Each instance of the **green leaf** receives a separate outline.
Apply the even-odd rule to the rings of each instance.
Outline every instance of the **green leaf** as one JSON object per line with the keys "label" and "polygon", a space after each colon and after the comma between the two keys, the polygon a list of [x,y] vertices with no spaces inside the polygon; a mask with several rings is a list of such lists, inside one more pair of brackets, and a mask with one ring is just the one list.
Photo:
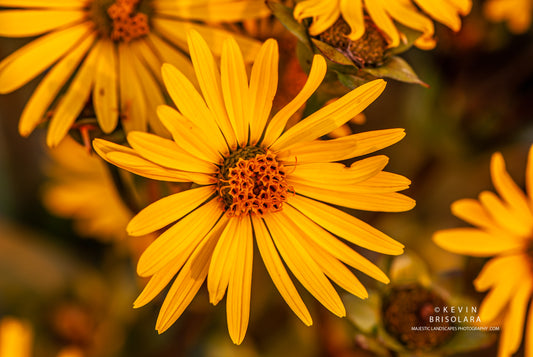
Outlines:
{"label": "green leaf", "polygon": [[350,66],[354,67],[355,66],[352,60],[351,60],[345,55],[337,49],[323,42],[316,39],[311,39],[313,43],[324,56],[328,59],[333,62],[341,65]]}
{"label": "green leaf", "polygon": [[337,72],[337,76],[341,84],[342,84],[350,89],[354,89],[374,79],[376,78],[371,76],[365,73],[365,76],[363,76],[348,74],[340,72]]}
{"label": "green leaf", "polygon": [[266,1],[266,5],[270,8],[274,16],[280,21],[282,25],[294,35],[296,36],[299,41],[305,44],[310,48],[311,48],[306,28],[303,24],[298,22],[293,16],[293,9],[282,4],[278,2],[272,1]]}
{"label": "green leaf", "polygon": [[426,263],[417,255],[412,252],[407,252],[402,255],[394,258],[391,264],[389,273],[391,281],[391,284],[398,285],[402,285],[419,284],[425,287],[429,286],[431,283],[431,278]]}
{"label": "green leaf", "polygon": [[374,68],[365,68],[361,70],[379,78],[389,78],[408,83],[414,83],[419,84],[425,87],[429,87],[426,83],[419,79],[419,78],[410,65],[403,59],[397,56],[393,56],[388,60],[386,64],[380,67]]}

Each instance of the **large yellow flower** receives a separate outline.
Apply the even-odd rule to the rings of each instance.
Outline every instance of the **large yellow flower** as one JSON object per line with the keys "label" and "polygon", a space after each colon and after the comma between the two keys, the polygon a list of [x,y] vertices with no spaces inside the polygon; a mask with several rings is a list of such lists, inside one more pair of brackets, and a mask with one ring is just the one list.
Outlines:
{"label": "large yellow flower", "polygon": [[[163,62],[173,63],[186,73],[193,73],[190,62],[182,52],[185,48],[187,29],[194,28],[203,33],[213,50],[219,53],[222,40],[229,33],[191,21],[237,21],[253,17],[266,16],[269,12],[262,0],[49,0],[0,0],[0,7],[6,7],[0,11],[0,36],[11,37],[40,36],[0,62],[0,93],[8,93],[17,89],[41,73],[47,72],[23,111],[19,125],[21,135],[28,136],[41,121],[50,118],[47,142],[52,147],[60,142],[92,96],[93,110],[103,131],[108,133],[115,129],[119,115],[126,130],[146,130],[148,122],[157,133],[163,130],[155,114],[156,106],[165,102],[162,90],[160,67]],[[254,41],[240,36],[239,40],[247,51],[245,55],[247,59],[253,58],[260,45]]]}
{"label": "large yellow flower", "polygon": [[309,326],[313,321],[288,274],[282,260],[307,290],[328,309],[338,316],[345,316],[344,306],[328,277],[347,291],[362,298],[368,297],[365,288],[344,263],[382,282],[388,282],[386,275],[377,267],[340,240],[336,236],[365,248],[387,254],[401,254],[404,246],[363,222],[329,204],[370,211],[406,211],[414,206],[414,200],[396,192],[408,188],[410,180],[382,170],[389,159],[381,155],[355,161],[350,167],[335,162],[370,153],[399,141],[405,135],[402,128],[356,134],[329,141],[316,140],[345,123],[375,100],[386,86],[384,80],[377,80],[359,87],[333,103],[312,114],[283,133],[287,121],[318,87],[325,75],[328,66],[322,56],[315,56],[308,80],[299,94],[268,121],[278,82],[278,48],[276,40],[268,39],[261,48],[251,70],[249,82],[241,52],[235,40],[229,37],[223,44],[220,72],[207,45],[196,31],[189,34],[190,51],[203,99],[184,74],[171,65],[163,64],[162,77],[179,112],[165,105],[158,108],[159,118],[172,134],[173,141],[149,133],[131,132],[128,136],[129,148],[99,139],[94,141],[95,150],[106,160],[133,173],[160,180],[193,182],[193,188],[164,198],[148,206],[130,221],[127,229],[130,235],[142,235],[171,225],[140,257],[137,270],[140,276],[153,276],[133,306],[139,307],[150,301],[177,275],[162,306],[156,325],[158,332],[166,331],[182,313],[206,279],[211,303],[217,304],[227,292],[227,320],[231,339],[238,344],[243,340],[248,325],[250,301],[254,237],[266,267],[280,293],[299,318]]}
{"label": "large yellow flower", "polygon": [[505,21],[511,32],[518,34],[526,32],[530,28],[533,11],[533,0],[489,0],[484,3],[483,9],[486,17],[491,20],[496,22],[501,21]]}
{"label": "large yellow flower", "polygon": [[[397,47],[401,40],[401,34],[394,23],[394,21],[423,33],[414,43],[418,48],[429,49],[435,47],[434,32],[434,24],[424,13],[455,31],[459,31],[461,24],[459,14],[464,15],[469,13],[472,5],[471,0],[304,0],[297,3],[294,9],[294,17],[300,21],[311,16],[313,20],[308,32],[315,37],[332,26],[341,15],[351,28],[350,39],[355,41],[365,33],[365,23],[364,19],[365,13],[369,15],[378,28],[382,30],[386,36],[390,47]],[[419,7],[423,12],[419,11]]]}
{"label": "large yellow flower", "polygon": [[[529,153],[526,176],[528,195],[524,194],[507,173],[502,155],[496,152],[492,157],[491,174],[493,183],[501,198],[489,191],[482,192],[479,196],[479,200],[469,199],[462,199],[453,203],[451,207],[453,214],[477,227],[475,228],[460,228],[444,230],[434,233],[434,243],[451,252],[479,257],[493,257],[486,264],[474,282],[475,290],[482,291],[491,290],[485,298],[480,308],[479,317],[485,323],[491,322],[503,312],[504,318],[498,356],[509,356],[517,351],[521,343],[526,312],[533,290],[532,258],[533,236],[533,145]],[[527,326],[526,355],[533,356],[533,309],[530,308]]]}

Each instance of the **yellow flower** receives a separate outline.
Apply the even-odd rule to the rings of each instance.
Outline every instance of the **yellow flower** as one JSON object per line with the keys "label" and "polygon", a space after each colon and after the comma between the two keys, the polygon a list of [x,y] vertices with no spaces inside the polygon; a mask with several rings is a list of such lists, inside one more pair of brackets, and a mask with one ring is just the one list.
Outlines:
{"label": "yellow flower", "polygon": [[[269,15],[269,11],[261,0],[88,0],[0,0],[0,29],[0,37],[39,37],[10,55],[0,63],[0,93],[8,93],[19,88],[46,70],[45,75],[23,111],[19,124],[19,130],[22,136],[28,136],[41,121],[50,118],[47,140],[48,146],[55,146],[62,140],[91,97],[94,112],[103,131],[108,133],[114,130],[120,117],[126,130],[146,130],[149,123],[157,133],[163,130],[155,114],[156,106],[165,102],[160,77],[160,67],[163,62],[169,62],[177,66],[187,74],[193,73],[189,59],[180,52],[185,46],[187,29],[194,28],[205,35],[215,52],[220,51],[222,39],[228,36],[227,32],[200,24],[195,21],[236,21],[252,17]],[[239,40],[247,51],[245,55],[248,60],[254,57],[260,45],[255,41],[241,36]]]}
{"label": "yellow flower", "polygon": [[484,3],[484,8],[483,8],[485,15],[488,19],[496,22],[501,21],[506,21],[507,25],[511,32],[518,34],[526,32],[530,26],[533,12],[533,1],[529,0],[489,0]]}
{"label": "yellow flower", "polygon": [[263,44],[253,65],[249,81],[239,47],[232,37],[223,42],[220,73],[208,46],[195,31],[189,33],[189,48],[203,98],[184,75],[172,65],[164,64],[162,70],[163,80],[179,112],[167,106],[158,107],[159,118],[172,134],[173,141],[144,132],[131,132],[128,136],[129,148],[99,139],[94,141],[95,150],[109,162],[142,176],[160,180],[194,182],[193,188],[161,199],[147,207],[131,220],[127,228],[129,235],[142,235],[171,225],[140,257],[137,270],[141,276],[153,276],[134,304],[137,308],[150,301],[177,275],[165,299],[155,327],[160,333],[169,328],[182,313],[206,279],[211,303],[217,304],[227,292],[227,319],[230,336],[237,345],[243,341],[249,318],[254,237],[266,267],[276,287],[291,308],[306,325],[311,325],[312,319],[285,268],[283,260],[297,279],[323,305],[338,316],[345,316],[343,302],[327,277],[351,293],[362,298],[368,297],[365,288],[344,263],[384,283],[390,281],[380,269],[340,240],[336,236],[365,248],[387,254],[401,254],[404,246],[356,218],[333,207],[329,204],[370,211],[406,211],[414,206],[414,200],[396,192],[408,188],[410,181],[402,176],[382,171],[389,158],[379,155],[356,161],[349,167],[335,162],[370,153],[399,141],[404,135],[404,129],[377,130],[328,141],[316,140],[345,123],[375,100],[386,86],[382,79],[361,86],[333,103],[312,114],[283,133],[287,121],[318,87],[325,75],[328,66],[322,56],[315,56],[308,80],[299,94],[268,121],[278,82],[278,46],[275,40],[269,39]]}
{"label": "yellow flower", "polygon": [[58,216],[73,219],[76,232],[81,235],[98,238],[105,241],[118,240],[126,238],[125,227],[133,215],[131,211],[126,207],[117,193],[109,171],[98,157],[88,155],[84,147],[77,144],[72,138],[66,137],[58,147],[50,150],[52,161],[46,170],[49,179],[43,187],[42,194],[43,203],[49,211]]}
{"label": "yellow flower", "polygon": [[[453,214],[471,224],[477,228],[456,228],[436,232],[433,238],[436,244],[451,252],[479,257],[493,257],[486,264],[474,282],[475,289],[482,292],[491,289],[480,307],[479,316],[482,322],[487,323],[495,320],[500,313],[504,314],[503,324],[498,356],[509,356],[517,351],[521,342],[526,310],[531,298],[533,287],[532,260],[533,234],[533,145],[529,153],[526,176],[528,196],[518,187],[506,171],[504,160],[500,153],[494,153],[491,162],[491,174],[493,183],[500,196],[488,191],[481,192],[479,200],[463,199],[454,202],[451,207]],[[533,331],[533,309],[530,309],[527,332],[526,356],[533,356],[533,347],[531,338]]]}
{"label": "yellow flower", "polygon": [[313,20],[308,32],[313,36],[318,35],[332,26],[341,15],[351,28],[350,39],[354,41],[362,37],[365,32],[365,24],[364,17],[367,13],[378,28],[382,30],[386,36],[390,47],[397,47],[400,43],[402,35],[396,27],[394,21],[423,33],[415,42],[416,46],[423,49],[430,49],[435,46],[433,22],[417,8],[417,6],[424,12],[437,21],[457,32],[461,26],[459,14],[464,15],[469,13],[472,5],[471,0],[304,0],[297,3],[294,9],[294,17],[300,21],[311,16]]}
{"label": "yellow flower", "polygon": [[32,352],[33,340],[33,329],[30,323],[13,317],[3,317],[0,321],[0,357],[30,357],[34,354]]}

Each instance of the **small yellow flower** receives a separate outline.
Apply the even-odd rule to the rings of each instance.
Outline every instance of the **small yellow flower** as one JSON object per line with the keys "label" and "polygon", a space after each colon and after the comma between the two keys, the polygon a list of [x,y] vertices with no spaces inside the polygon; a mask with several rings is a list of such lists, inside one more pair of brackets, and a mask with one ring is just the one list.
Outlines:
{"label": "small yellow flower", "polygon": [[284,261],[293,274],[316,299],[336,315],[345,316],[343,303],[329,279],[356,296],[367,298],[366,290],[346,264],[384,283],[390,281],[381,270],[338,238],[381,253],[397,255],[403,253],[403,245],[358,219],[329,204],[370,211],[406,211],[414,206],[414,200],[396,192],[408,188],[410,181],[402,176],[382,171],[389,159],[381,155],[355,161],[350,167],[336,162],[371,153],[399,141],[404,135],[404,129],[381,130],[351,135],[327,141],[317,139],[345,123],[375,100],[385,88],[384,80],[377,80],[359,87],[333,103],[312,114],[284,132],[287,121],[310,97],[324,78],[327,68],[324,58],[318,55],[314,57],[308,80],[299,94],[268,121],[278,82],[278,46],[275,40],[269,39],[263,44],[253,65],[249,81],[240,49],[232,37],[223,42],[220,72],[207,44],[198,33],[189,32],[189,47],[203,98],[183,73],[167,63],[162,68],[163,80],[179,112],[168,106],[158,107],[159,118],[172,134],[173,140],[142,132],[132,132],[127,136],[131,148],[98,139],[93,142],[96,151],[111,163],[145,177],[169,181],[194,182],[193,188],[161,199],[147,207],[129,222],[128,233],[135,236],[152,232],[171,225],[140,257],[137,269],[140,276],[152,276],[133,306],[139,307],[149,302],[177,275],[164,301],[156,325],[158,331],[163,332],[175,322],[196,294],[206,278],[211,303],[216,304],[226,295],[228,329],[234,344],[242,343],[249,319],[254,238],[270,276],[285,301],[306,325],[311,325],[312,319],[285,268]]}
{"label": "small yellow flower", "polygon": [[[435,46],[434,31],[434,24],[424,13],[428,14],[432,18],[458,32],[462,24],[459,15],[465,15],[469,13],[472,5],[471,0],[304,0],[297,3],[294,9],[294,17],[300,21],[306,18],[313,18],[309,31],[312,36],[317,36],[332,26],[341,15],[351,28],[351,32],[348,37],[354,41],[362,37],[365,32],[365,22],[364,17],[367,13],[378,28],[382,30],[386,36],[390,47],[397,47],[400,43],[402,35],[396,27],[394,21],[423,33],[415,42],[416,46],[423,49],[430,49]],[[419,11],[418,6],[425,13]]]}
{"label": "small yellow flower", "polygon": [[[107,134],[115,129],[120,116],[126,130],[146,130],[148,123],[156,133],[164,130],[154,114],[157,105],[165,103],[159,69],[163,62],[173,63],[188,75],[193,73],[190,62],[183,53],[187,29],[194,28],[205,35],[214,51],[220,51],[222,39],[228,36],[227,32],[200,24],[196,21],[237,21],[249,18],[268,15],[269,11],[261,0],[90,0],[0,0],[0,37],[38,37],[0,62],[0,93],[9,93],[19,88],[46,70],[45,75],[23,111],[19,124],[19,132],[24,136],[29,135],[40,122],[50,118],[47,140],[48,146],[55,146],[62,140],[91,97],[94,108],[90,110],[95,115],[102,130]],[[245,55],[248,60],[253,59],[260,43],[241,36],[238,41],[247,49]]]}
{"label": "small yellow flower", "polygon": [[533,11],[533,0],[489,0],[484,3],[484,8],[483,8],[485,15],[489,20],[497,22],[501,21],[505,21],[511,32],[518,34],[526,32],[530,28]]}
{"label": "small yellow flower", "polygon": [[[533,244],[533,145],[529,152],[526,174],[527,195],[520,189],[506,171],[504,160],[500,153],[494,153],[491,162],[491,174],[493,183],[500,196],[488,191],[481,192],[479,200],[463,199],[454,202],[451,207],[453,214],[471,224],[477,228],[459,228],[443,230],[435,233],[433,239],[437,245],[452,252],[478,257],[494,257],[487,262],[479,275],[473,282],[477,291],[490,290],[480,307],[479,316],[483,323],[490,323],[503,312],[504,318],[498,356],[509,356],[517,351],[521,343],[526,312],[533,290],[532,258]],[[526,356],[533,356],[533,346],[531,338],[533,331],[533,309],[530,309],[528,320],[526,343]]]}
{"label": "small yellow flower", "polygon": [[31,357],[33,354],[33,336],[34,332],[30,323],[13,317],[3,317],[0,321],[0,357]]}

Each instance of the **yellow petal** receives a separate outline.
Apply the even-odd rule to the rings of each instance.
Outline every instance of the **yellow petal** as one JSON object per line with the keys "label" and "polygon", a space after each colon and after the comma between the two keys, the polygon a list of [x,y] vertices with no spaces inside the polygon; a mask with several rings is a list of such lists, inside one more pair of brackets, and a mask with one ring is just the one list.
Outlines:
{"label": "yellow petal", "polygon": [[162,105],[157,108],[157,113],[159,118],[165,127],[171,132],[173,139],[177,145],[187,152],[199,158],[210,162],[217,163],[221,162],[221,156],[212,145],[212,142],[208,141],[211,137],[205,135],[205,132],[201,129],[193,122],[179,113],[174,109],[166,105]]}
{"label": "yellow petal", "polygon": [[313,20],[308,30],[310,34],[314,36],[320,34],[333,25],[339,16],[340,12],[337,1],[309,0],[297,2],[293,14],[294,18],[301,22],[304,18],[312,17]]}
{"label": "yellow petal", "polygon": [[485,257],[508,252],[515,252],[522,249],[523,243],[508,236],[493,235],[475,228],[456,228],[454,229],[449,229],[436,232],[433,236],[433,241],[442,248],[458,254],[464,254],[474,256]]}
{"label": "yellow petal", "polygon": [[232,217],[224,230],[220,236],[213,254],[209,269],[207,284],[211,304],[216,305],[222,299],[228,286],[235,262],[237,259],[238,245],[233,242],[245,234],[252,234],[249,230],[250,226],[247,220],[250,218],[246,217]]}
{"label": "yellow petal", "polygon": [[346,213],[328,205],[319,202],[299,195],[295,195],[289,199],[288,203],[297,209],[317,224],[332,233],[350,242],[360,246],[380,253],[397,255],[403,253],[403,245],[366,223]]}
{"label": "yellow petal", "polygon": [[[413,5],[411,1],[401,1],[387,2],[387,11],[391,17],[400,23],[406,26],[422,33],[422,35],[416,41],[423,39],[427,42],[428,47],[431,43],[432,44],[434,32],[434,24],[428,17],[420,13],[417,7]],[[414,44],[418,46],[418,42]]]}
{"label": "yellow petal", "polygon": [[298,237],[301,233],[295,229],[294,225],[284,217],[279,215],[280,211],[272,214],[267,215],[263,218],[271,234],[277,248],[287,265],[294,275],[302,284],[319,302],[336,315],[340,317],[345,316],[345,308],[337,293],[316,262],[310,254],[299,242]]}
{"label": "yellow petal", "polygon": [[413,208],[415,204],[414,200],[404,195],[397,193],[360,193],[346,192],[334,190],[324,189],[298,183],[294,187],[296,193],[325,202],[350,208],[369,211],[392,212],[401,212],[409,210]]}
{"label": "yellow petal", "polygon": [[2,10],[0,13],[0,36],[7,37],[29,37],[39,35],[52,30],[79,22],[85,19],[87,15],[86,11],[73,10]]}
{"label": "yellow petal", "polygon": [[161,59],[157,50],[153,44],[149,41],[147,37],[144,37],[130,43],[130,47],[132,51],[139,60],[150,70],[150,74],[154,76],[158,83],[163,83],[161,73],[161,67],[164,62]]}
{"label": "yellow petal", "polygon": [[213,22],[236,22],[261,17],[265,17],[272,14],[263,1],[259,0],[252,0],[244,1],[240,1],[213,2],[206,4],[190,4],[178,2],[160,1],[154,1],[154,11],[159,16],[173,17],[183,19]]}
{"label": "yellow petal", "polygon": [[147,105],[144,96],[142,86],[139,85],[140,81],[135,70],[132,60],[134,54],[129,44],[121,42],[118,45],[118,59],[119,77],[120,105],[121,121],[127,133],[134,130],[147,131]]}
{"label": "yellow petal", "polygon": [[243,341],[249,322],[251,290],[253,254],[253,239],[251,223],[249,217],[245,217],[241,225],[237,230],[233,243],[236,247],[234,258],[233,268],[230,274],[227,299],[226,303],[227,321],[229,333],[233,342],[238,345]]}
{"label": "yellow petal", "polygon": [[349,168],[342,164],[338,163],[319,163],[299,164],[295,165],[288,176],[292,180],[296,180],[300,182],[307,182],[322,183],[326,182],[332,185],[347,185],[361,182],[377,174],[384,168],[388,161],[386,156],[381,155],[368,158],[354,162]]}
{"label": "yellow petal", "polygon": [[518,351],[521,343],[523,333],[524,321],[528,305],[531,298],[532,285],[531,278],[526,278],[517,288],[512,298],[507,312],[506,312],[499,345],[500,353],[507,355],[511,355]]}
{"label": "yellow petal", "polygon": [[297,142],[305,142],[314,140],[332,131],[347,122],[355,115],[362,111],[378,97],[385,88],[386,82],[380,79],[370,82],[358,87],[334,102],[319,110],[310,115],[292,127],[279,137],[271,147],[275,152]]}
{"label": "yellow petal", "polygon": [[141,210],[129,223],[127,227],[128,234],[134,236],[141,236],[155,231],[167,225],[180,219],[187,214],[195,209],[213,195],[215,187],[210,186],[200,187],[176,193],[158,200]]}
{"label": "yellow petal", "polygon": [[47,0],[45,3],[41,0],[0,0],[0,6],[14,7],[29,8],[59,8],[72,9],[85,7],[89,2],[89,0]]}
{"label": "yellow petal", "polygon": [[524,221],[521,217],[516,214],[506,205],[501,200],[497,195],[489,191],[484,191],[479,194],[479,199],[484,208],[491,216],[494,221],[504,230],[517,237],[520,237],[524,239],[529,239],[532,230],[531,227],[531,222]]}
{"label": "yellow petal", "polygon": [[231,32],[205,25],[165,18],[154,17],[151,19],[153,28],[171,42],[186,51],[185,45],[187,42],[187,33],[191,30],[195,30],[204,38],[212,52],[217,56],[221,55],[224,40],[228,38],[234,38],[241,49],[245,63],[250,63],[254,60],[260,48],[260,42],[254,39]]}
{"label": "yellow petal", "polygon": [[443,24],[447,26],[454,31],[459,31],[461,27],[461,21],[454,6],[448,1],[422,0],[415,0],[422,10],[427,13],[436,20]]}
{"label": "yellow petal", "polygon": [[528,159],[526,169],[526,189],[528,193],[530,207],[533,207],[533,145],[529,148]]}
{"label": "yellow petal", "polygon": [[186,117],[192,121],[203,130],[204,136],[212,140],[213,144],[217,151],[224,153],[227,151],[227,146],[215,120],[213,113],[207,107],[204,101],[188,79],[176,68],[168,64],[162,65],[162,74],[165,85],[172,99],[181,113]]}
{"label": "yellow petal", "polygon": [[173,141],[159,137],[153,134],[141,132],[132,132],[128,134],[128,143],[143,157],[159,165],[173,169],[178,170],[211,174],[216,171],[216,166],[209,162],[197,158],[191,155],[176,145]]}
{"label": "yellow petal", "polygon": [[249,112],[248,107],[250,99],[249,95],[248,82],[244,61],[240,50],[236,42],[233,38],[229,38],[224,41],[221,60],[221,81],[222,89],[226,110],[235,133],[239,145],[244,146],[248,143],[249,121]]}
{"label": "yellow petal", "polygon": [[11,54],[0,62],[0,94],[9,93],[19,88],[48,68],[72,49],[76,45],[82,41],[91,32],[92,25],[89,21],[85,23],[47,34],[33,41]]}
{"label": "yellow petal", "polygon": [[311,96],[322,82],[327,70],[327,65],[325,59],[319,55],[314,55],[311,69],[307,80],[304,86],[300,91],[295,98],[294,98],[276,114],[274,116],[267,127],[263,141],[264,145],[269,146],[281,135],[289,119]]}
{"label": "yellow petal", "polygon": [[206,42],[197,31],[190,30],[188,38],[189,49],[201,90],[209,109],[213,112],[215,121],[222,132],[229,146],[233,149],[237,147],[237,140],[226,111],[222,91],[220,73],[214,58]]}
{"label": "yellow petal", "polygon": [[505,275],[506,271],[505,267],[511,264],[519,264],[521,260],[514,255],[506,255],[502,256],[498,256],[494,258],[489,260],[483,267],[481,271],[473,282],[474,287],[478,291],[485,291],[497,284],[501,281],[506,279]]}
{"label": "yellow petal", "polygon": [[19,131],[21,135],[26,136],[30,134],[39,123],[45,115],[45,111],[49,108],[58,93],[70,77],[92,45],[96,37],[96,33],[94,31],[80,43],[62,59],[56,65],[52,67],[48,73],[39,84],[23,110],[19,124]]}
{"label": "yellow petal", "polygon": [[525,344],[525,356],[528,357],[532,357],[533,355],[533,309],[529,308],[528,316],[527,319],[527,323],[526,334],[524,338]]}
{"label": "yellow petal", "polygon": [[[300,242],[310,253],[312,247],[307,248],[308,242],[311,241],[319,247],[333,256],[356,269],[383,283],[389,283],[388,277],[376,266],[354,250],[323,229],[318,225],[300,212],[295,209],[290,205],[286,205],[281,213],[287,220],[292,222],[298,227],[302,234],[299,237]],[[360,283],[360,289],[356,295],[361,296],[366,295],[366,291]],[[316,259],[315,254],[310,254]]]}
{"label": "yellow petal", "polygon": [[204,282],[207,275],[212,255],[219,236],[227,223],[227,220],[224,215],[214,228],[209,232],[196,249],[176,278],[166,297],[159,314],[156,324],[156,328],[160,334],[170,327],[181,315],[185,309],[190,303]]}
{"label": "yellow petal", "polygon": [[[222,214],[220,207],[220,203],[216,200],[212,200],[202,206],[197,208],[176,223],[157,238],[143,253],[139,259],[137,267],[137,273],[141,276],[151,276],[166,266],[170,261],[174,260],[177,256],[181,256],[184,261],[199,243],[202,238],[213,228]],[[183,213],[178,211],[177,213]]]}
{"label": "yellow petal", "polygon": [[[146,40],[157,54],[160,59],[161,63],[169,63],[173,65],[181,71],[186,77],[190,79],[192,83],[196,86],[197,85],[193,66],[190,60],[181,52],[173,46],[152,33],[150,33],[146,36]],[[160,73],[161,66],[159,66],[158,71],[156,71]]]}
{"label": "yellow petal", "polygon": [[400,38],[399,33],[391,18],[387,13],[385,9],[387,7],[388,1],[378,0],[365,0],[366,9],[371,18],[379,29],[382,30],[387,37],[390,47],[397,47],[400,43]]}
{"label": "yellow petal", "polygon": [[98,40],[101,45],[95,77],[95,84],[93,92],[93,100],[96,114],[100,126],[105,133],[110,133],[116,127],[118,119],[118,98],[117,87],[116,56],[115,47],[111,40],[105,39]]}
{"label": "yellow petal", "polygon": [[507,172],[503,156],[499,153],[495,153],[491,159],[491,175],[494,186],[500,195],[507,203],[514,216],[521,221],[521,226],[528,227],[530,232],[533,232],[533,215],[530,208],[529,203],[521,189],[516,184]]}
{"label": "yellow petal", "polygon": [[348,36],[350,40],[355,41],[362,37],[365,31],[365,24],[363,10],[363,5],[362,0],[340,0],[340,10],[343,18],[350,27],[351,31]]}
{"label": "yellow petal", "polygon": [[272,39],[268,39],[263,45],[253,65],[250,80],[250,112],[248,113],[250,126],[250,139],[251,145],[255,145],[260,138],[265,128],[266,123],[271,111],[272,103],[278,87],[278,63],[279,59],[278,46],[277,42]]}
{"label": "yellow petal", "polygon": [[262,220],[253,214],[252,219],[254,232],[258,248],[266,268],[276,287],[286,302],[296,315],[308,326],[312,325],[312,319],[308,310],[291,280],[278,253],[266,228]]}
{"label": "yellow petal", "polygon": [[47,145],[51,147],[58,145],[67,133],[78,116],[81,112],[88,101],[95,78],[95,74],[98,61],[98,57],[101,51],[101,43],[98,41],[82,63],[81,67],[70,84],[65,95],[61,99],[55,110],[51,119],[47,135]]}
{"label": "yellow petal", "polygon": [[462,199],[452,203],[451,208],[452,213],[459,218],[473,225],[491,230],[502,230],[495,223],[492,218],[484,208],[477,200],[471,199]]}

